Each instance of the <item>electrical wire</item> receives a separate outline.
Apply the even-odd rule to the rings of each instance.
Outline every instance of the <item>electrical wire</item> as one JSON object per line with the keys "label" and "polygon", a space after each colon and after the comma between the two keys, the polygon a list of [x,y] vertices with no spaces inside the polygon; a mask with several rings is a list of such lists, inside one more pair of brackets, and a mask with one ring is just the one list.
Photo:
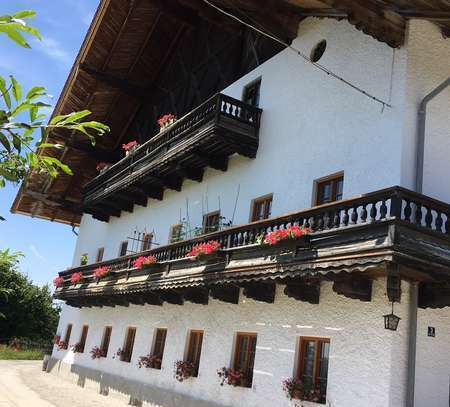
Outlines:
{"label": "electrical wire", "polygon": [[269,38],[295,53],[307,62],[328,75],[336,79],[372,100],[381,104],[383,111],[385,107],[393,108],[391,104],[381,99],[380,99],[354,84],[340,76],[324,66],[316,62],[311,61],[309,57],[303,53],[298,49],[273,35],[266,32],[252,25],[212,3],[208,0],[201,0],[206,4],[223,14],[268,38]]}

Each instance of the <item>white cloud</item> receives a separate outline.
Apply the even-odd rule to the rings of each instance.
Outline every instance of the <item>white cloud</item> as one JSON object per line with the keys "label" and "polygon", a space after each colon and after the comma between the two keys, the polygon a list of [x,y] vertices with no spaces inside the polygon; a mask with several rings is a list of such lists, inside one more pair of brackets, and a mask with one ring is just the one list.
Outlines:
{"label": "white cloud", "polygon": [[63,45],[55,39],[49,37],[45,37],[40,41],[33,41],[35,45],[35,49],[45,54],[51,58],[59,62],[69,65],[73,62],[70,54],[65,50]]}
{"label": "white cloud", "polygon": [[40,253],[34,244],[31,244],[29,247],[29,248],[36,258],[45,263],[48,263],[47,259]]}

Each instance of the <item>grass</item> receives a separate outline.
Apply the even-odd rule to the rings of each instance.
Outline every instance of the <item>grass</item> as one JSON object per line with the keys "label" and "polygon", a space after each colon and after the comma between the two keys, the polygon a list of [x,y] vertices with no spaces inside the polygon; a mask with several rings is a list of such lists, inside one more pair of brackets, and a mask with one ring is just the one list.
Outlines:
{"label": "grass", "polygon": [[5,345],[0,345],[0,360],[39,360],[43,359],[44,355],[43,351],[39,349],[16,350],[12,348]]}

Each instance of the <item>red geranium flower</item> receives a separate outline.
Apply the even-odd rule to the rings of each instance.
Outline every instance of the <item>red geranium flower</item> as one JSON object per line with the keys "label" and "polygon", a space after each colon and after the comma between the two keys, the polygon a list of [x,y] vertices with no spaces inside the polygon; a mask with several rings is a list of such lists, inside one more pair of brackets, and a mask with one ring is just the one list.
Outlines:
{"label": "red geranium flower", "polygon": [[82,273],[78,272],[72,274],[70,279],[71,283],[76,283],[82,280],[83,276],[82,277]]}
{"label": "red geranium flower", "polygon": [[134,147],[138,145],[137,141],[133,140],[135,141],[129,141],[131,142],[122,145],[122,149],[125,151],[128,151]]}
{"label": "red geranium flower", "polygon": [[165,125],[171,121],[176,120],[176,116],[172,114],[166,114],[162,116],[157,120],[157,122],[160,126],[161,127],[165,126]]}
{"label": "red geranium flower", "polygon": [[156,257],[151,255],[147,256],[141,256],[136,259],[132,262],[133,267],[136,268],[142,268],[147,265],[155,264],[157,261]]}
{"label": "red geranium flower", "polygon": [[221,248],[221,244],[219,242],[215,241],[208,241],[208,242],[195,245],[187,254],[187,257],[192,257],[196,258],[203,255],[207,255],[215,252]]}
{"label": "red geranium flower", "polygon": [[274,245],[283,240],[290,239],[296,239],[302,236],[311,232],[311,229],[308,227],[294,225],[284,229],[280,229],[267,233],[264,238],[264,243],[270,245]]}
{"label": "red geranium flower", "polygon": [[55,287],[59,287],[63,285],[64,281],[63,277],[57,276],[59,277],[57,277],[53,279],[53,283]]}
{"label": "red geranium flower", "polygon": [[100,267],[99,267],[95,269],[94,269],[93,273],[94,277],[99,278],[103,277],[109,273],[111,271],[110,267],[104,266]]}
{"label": "red geranium flower", "polygon": [[103,162],[99,162],[96,167],[97,172],[98,171],[101,171],[105,169],[110,167],[112,165],[109,163]]}

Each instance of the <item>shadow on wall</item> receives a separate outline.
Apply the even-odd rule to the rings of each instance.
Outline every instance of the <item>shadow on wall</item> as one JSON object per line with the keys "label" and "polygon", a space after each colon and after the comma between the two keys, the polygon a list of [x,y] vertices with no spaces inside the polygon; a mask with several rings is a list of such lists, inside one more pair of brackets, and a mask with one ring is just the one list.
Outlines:
{"label": "shadow on wall", "polygon": [[51,358],[47,367],[47,372],[66,377],[68,379],[81,387],[86,387],[86,380],[98,384],[99,393],[106,396],[112,391],[117,392],[129,398],[129,405],[138,406],[142,406],[148,403],[153,406],[164,407],[224,407],[221,405],[179,394],[166,389],[157,387],[141,382],[127,379],[121,376],[77,365],[71,365],[63,363],[60,359]]}

